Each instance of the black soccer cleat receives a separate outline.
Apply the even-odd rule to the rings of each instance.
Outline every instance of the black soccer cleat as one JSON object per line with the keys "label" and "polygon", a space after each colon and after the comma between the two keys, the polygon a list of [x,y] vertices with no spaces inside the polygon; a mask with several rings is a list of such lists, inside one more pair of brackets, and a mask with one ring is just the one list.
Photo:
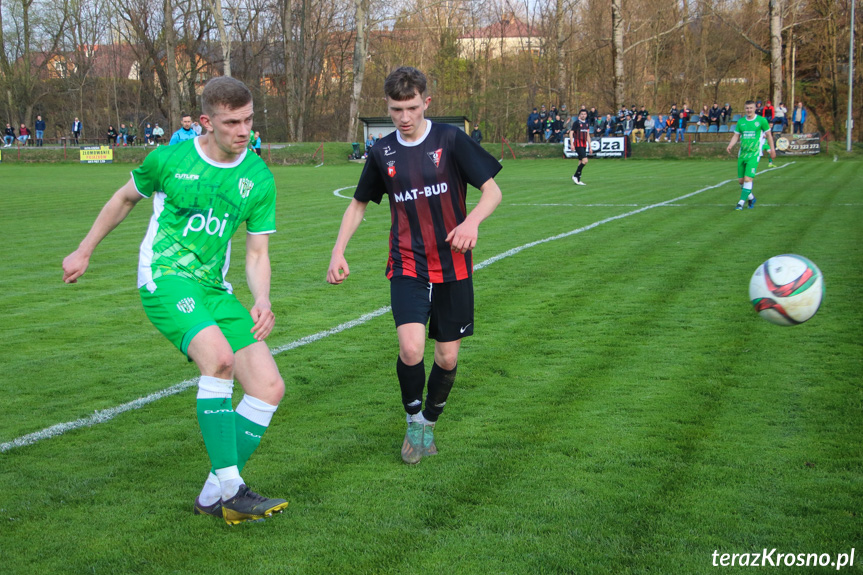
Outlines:
{"label": "black soccer cleat", "polygon": [[209,506],[203,505],[197,497],[194,506],[194,515],[208,515],[222,519],[223,518],[222,505],[221,499],[215,502],[215,503]]}
{"label": "black soccer cleat", "polygon": [[289,505],[285,499],[268,498],[264,497],[250,490],[246,485],[242,484],[237,493],[227,501],[221,501],[223,517],[228,524],[232,525],[244,522],[259,521],[285,509]]}

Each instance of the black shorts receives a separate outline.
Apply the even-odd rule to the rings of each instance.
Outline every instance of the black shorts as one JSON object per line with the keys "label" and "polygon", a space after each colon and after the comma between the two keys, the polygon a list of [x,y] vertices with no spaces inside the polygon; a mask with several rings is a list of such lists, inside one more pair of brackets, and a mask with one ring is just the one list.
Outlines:
{"label": "black shorts", "polygon": [[474,296],[472,278],[452,282],[432,284],[422,279],[404,276],[396,276],[391,279],[391,304],[396,327],[409,323],[420,323],[425,325],[430,319],[428,337],[439,342],[451,342],[474,334]]}
{"label": "black shorts", "polygon": [[587,148],[584,146],[578,146],[580,147],[575,147],[574,150],[577,155],[578,159],[581,160],[587,157]]}

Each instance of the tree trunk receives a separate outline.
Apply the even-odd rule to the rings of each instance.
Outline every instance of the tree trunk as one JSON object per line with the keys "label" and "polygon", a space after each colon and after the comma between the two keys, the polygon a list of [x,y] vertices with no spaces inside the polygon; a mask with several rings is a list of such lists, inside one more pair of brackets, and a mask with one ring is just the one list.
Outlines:
{"label": "tree trunk", "polygon": [[220,44],[223,60],[223,72],[224,76],[231,77],[231,39],[226,30],[222,8],[222,4],[221,0],[208,0],[208,4],[213,15],[218,29]]}
{"label": "tree trunk", "polygon": [[613,70],[613,81],[614,103],[615,110],[619,110],[624,104],[625,95],[624,84],[624,64],[623,59],[624,55],[623,40],[624,26],[622,16],[622,0],[612,0],[611,4],[612,22],[612,48]]}
{"label": "tree trunk", "polygon": [[354,0],[356,33],[353,58],[353,77],[347,136],[347,142],[353,142],[356,137],[358,124],[359,106],[364,80],[366,61],[369,45],[368,31],[369,17],[369,0]]}
{"label": "tree trunk", "polygon": [[290,141],[296,141],[295,107],[294,95],[296,91],[294,72],[296,67],[297,47],[293,42],[294,38],[293,4],[294,0],[281,0],[281,20],[283,40],[283,48],[285,72],[285,100],[286,120]]}
{"label": "tree trunk", "polygon": [[179,121],[180,111],[179,96],[178,92],[179,86],[179,76],[177,67],[176,50],[176,32],[174,27],[173,8],[172,0],[164,0],[165,20],[166,71],[167,75],[167,88],[169,100],[169,115],[168,120],[169,128],[169,132],[172,131]]}
{"label": "tree trunk", "polygon": [[567,78],[566,55],[565,47],[566,37],[564,24],[566,15],[564,8],[564,0],[556,0],[554,21],[555,33],[557,69],[556,80],[558,96],[558,102],[562,104],[568,100],[567,87]]}
{"label": "tree trunk", "polygon": [[782,70],[782,39],[781,35],[782,27],[782,13],[781,0],[769,0],[770,34],[771,79],[771,92],[774,105],[777,105],[783,101]]}

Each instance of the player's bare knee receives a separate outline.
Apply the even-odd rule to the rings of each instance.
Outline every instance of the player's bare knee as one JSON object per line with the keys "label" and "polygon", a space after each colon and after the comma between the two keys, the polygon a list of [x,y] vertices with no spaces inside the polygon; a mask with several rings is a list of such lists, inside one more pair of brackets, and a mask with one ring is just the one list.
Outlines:
{"label": "player's bare knee", "polygon": [[456,367],[458,360],[458,351],[457,349],[453,351],[449,350],[436,350],[435,355],[435,363],[444,370],[450,371]]}
{"label": "player's bare knee", "polygon": [[403,363],[408,366],[412,366],[417,364],[423,360],[424,354],[424,342],[421,344],[413,343],[401,344],[399,354]]}
{"label": "player's bare knee", "polygon": [[284,381],[277,373],[274,378],[271,378],[264,383],[262,391],[260,392],[263,396],[261,399],[273,405],[278,405],[284,396],[285,390]]}
{"label": "player's bare knee", "polygon": [[211,368],[215,377],[226,379],[232,379],[234,370],[234,356],[230,349],[218,353],[213,360]]}

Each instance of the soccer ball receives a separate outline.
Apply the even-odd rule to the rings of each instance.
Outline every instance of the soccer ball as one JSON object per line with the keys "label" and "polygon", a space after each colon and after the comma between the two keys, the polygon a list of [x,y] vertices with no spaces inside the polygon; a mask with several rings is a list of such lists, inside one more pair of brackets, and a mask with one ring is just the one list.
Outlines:
{"label": "soccer ball", "polygon": [[800,324],[810,319],[818,310],[824,294],[824,286],[822,274],[815,264],[806,258],[798,255],[786,254],[770,258],[757,268],[751,279],[749,287],[749,297],[755,309],[761,317],[777,325],[788,326]]}

